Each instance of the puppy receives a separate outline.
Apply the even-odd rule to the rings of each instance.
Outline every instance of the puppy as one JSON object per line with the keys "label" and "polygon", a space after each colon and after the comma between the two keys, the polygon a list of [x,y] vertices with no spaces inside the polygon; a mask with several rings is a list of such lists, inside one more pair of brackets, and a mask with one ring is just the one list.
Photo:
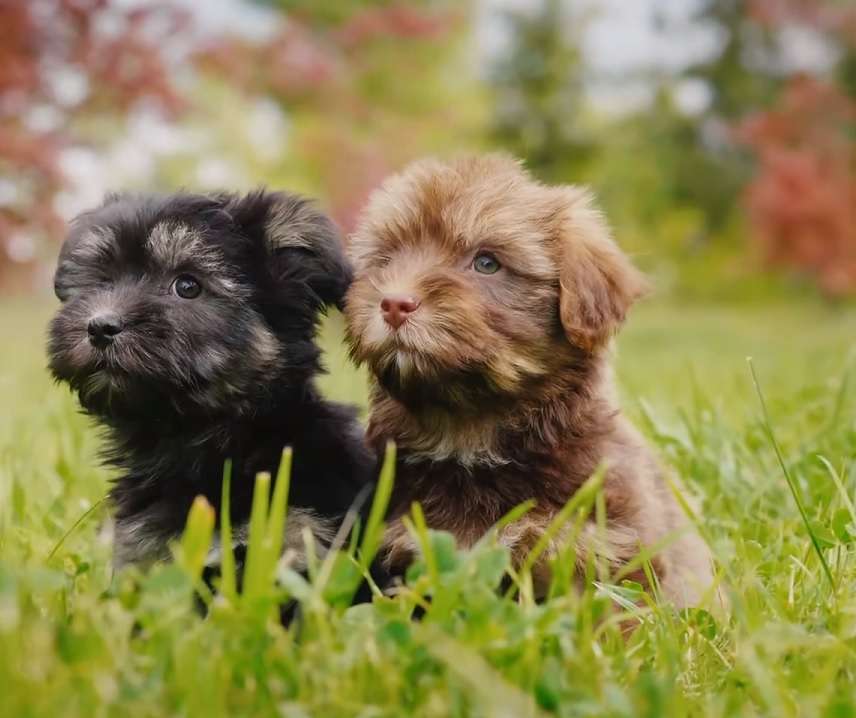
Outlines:
{"label": "puppy", "polygon": [[118,568],[167,558],[169,541],[181,532],[194,497],[201,494],[219,510],[225,459],[233,460],[231,511],[238,544],[245,540],[255,475],[264,470],[275,476],[284,446],[294,447],[286,547],[302,553],[302,529],[308,526],[322,544],[334,534],[338,521],[373,478],[375,464],[351,409],[323,400],[312,381],[321,368],[314,336],[319,316],[326,306],[340,303],[352,276],[333,224],[307,201],[294,195],[261,191],[245,195],[110,195],[101,207],[76,217],[61,251],[54,286],[62,305],[49,327],[50,368],[55,378],[76,391],[83,409],[107,429],[107,460],[120,472],[109,495],[115,510],[114,564]]}
{"label": "puppy", "polygon": [[[712,581],[707,548],[689,529],[650,449],[621,414],[613,392],[609,361],[610,340],[633,302],[645,291],[645,281],[612,240],[607,225],[586,191],[573,187],[547,187],[533,180],[518,163],[505,156],[483,156],[446,163],[424,159],[391,178],[373,195],[348,248],[356,273],[346,301],[348,337],[353,358],[370,366],[374,379],[368,436],[377,446],[391,438],[398,443],[399,457],[386,546],[388,566],[395,572],[408,562],[415,548],[399,519],[418,500],[430,527],[451,532],[462,546],[470,546],[512,507],[533,498],[536,508],[500,534],[518,565],[559,510],[600,465],[605,467],[604,491],[607,519],[605,537],[591,521],[576,540],[580,569],[593,551],[618,568],[661,540],[672,541],[651,561],[664,594],[677,604],[692,604]],[[549,582],[547,564],[562,542],[559,537],[535,569],[536,588],[542,595]],[[629,577],[645,582],[641,568]]]}

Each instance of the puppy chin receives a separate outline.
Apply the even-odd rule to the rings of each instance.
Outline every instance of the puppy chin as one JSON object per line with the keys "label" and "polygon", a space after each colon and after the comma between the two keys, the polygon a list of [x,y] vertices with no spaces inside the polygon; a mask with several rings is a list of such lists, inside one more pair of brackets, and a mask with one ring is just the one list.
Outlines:
{"label": "puppy chin", "polygon": [[144,415],[149,416],[163,411],[163,401],[169,394],[167,388],[147,371],[127,346],[117,346],[95,351],[87,342],[85,346],[77,344],[72,352],[52,356],[51,371],[56,379],[67,383],[76,393],[82,407],[90,414],[104,418],[131,418]]}
{"label": "puppy chin", "polygon": [[118,417],[139,414],[144,407],[151,405],[154,394],[151,387],[145,387],[127,375],[122,374],[115,369],[98,369],[87,375],[84,379],[76,381],[78,396],[81,404],[89,413],[104,417]]}
{"label": "puppy chin", "polygon": [[78,396],[81,406],[90,414],[105,418],[118,417],[128,413],[128,398],[127,389],[109,377],[93,376],[78,390]]}
{"label": "puppy chin", "polygon": [[380,386],[399,402],[415,413],[441,411],[458,413],[478,410],[488,404],[498,402],[501,398],[485,367],[481,365],[454,367],[444,365],[429,355],[399,349],[387,355],[385,361],[374,364],[372,368]]}

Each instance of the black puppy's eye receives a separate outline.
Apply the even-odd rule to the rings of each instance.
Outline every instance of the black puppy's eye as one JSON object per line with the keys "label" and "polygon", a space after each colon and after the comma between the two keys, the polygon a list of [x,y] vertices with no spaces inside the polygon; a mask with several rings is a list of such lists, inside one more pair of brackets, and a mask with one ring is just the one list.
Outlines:
{"label": "black puppy's eye", "polygon": [[480,253],[475,256],[472,266],[476,272],[489,275],[494,274],[500,270],[502,265],[492,254],[486,253]]}
{"label": "black puppy's eye", "polygon": [[176,278],[172,286],[172,291],[179,297],[186,299],[192,299],[198,297],[202,290],[202,286],[193,276],[184,274]]}

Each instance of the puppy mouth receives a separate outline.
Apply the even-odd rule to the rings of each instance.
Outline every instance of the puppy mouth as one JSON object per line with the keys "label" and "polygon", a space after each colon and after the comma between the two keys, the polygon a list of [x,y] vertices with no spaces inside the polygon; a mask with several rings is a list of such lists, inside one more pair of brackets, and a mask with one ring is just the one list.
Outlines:
{"label": "puppy mouth", "polygon": [[379,373],[394,368],[402,374],[418,376],[423,375],[430,376],[436,373],[441,364],[431,351],[400,330],[390,331],[384,340],[370,358],[370,362]]}
{"label": "puppy mouth", "polygon": [[501,349],[498,336],[494,341],[483,333],[468,332],[460,326],[436,326],[415,324],[411,327],[405,324],[396,330],[387,331],[379,342],[362,345],[362,356],[356,357],[367,362],[381,387],[397,400],[414,411],[433,410],[460,412],[477,412],[510,406],[538,382],[545,372],[537,357]]}
{"label": "puppy mouth", "polygon": [[[406,320],[401,326],[394,328],[385,322],[381,323],[382,330],[375,329],[372,344],[376,352],[388,358],[399,356],[422,357],[428,361],[432,360],[436,347],[432,350],[431,344],[435,344],[438,338],[437,331],[433,329],[431,323],[418,322],[414,317]],[[430,341],[433,336],[434,341]]]}
{"label": "puppy mouth", "polygon": [[497,387],[493,384],[489,370],[483,362],[474,361],[463,364],[448,364],[432,353],[400,339],[389,344],[381,356],[375,356],[371,364],[378,383],[392,396],[413,410],[434,409],[457,411],[474,408],[494,400],[497,396]]}
{"label": "puppy mouth", "polygon": [[114,344],[105,347],[92,347],[88,360],[79,372],[82,379],[95,384],[109,382],[116,384],[133,380],[133,374],[125,365],[121,357],[121,347]]}
{"label": "puppy mouth", "polygon": [[91,344],[85,335],[78,339],[73,340],[62,349],[56,349],[51,353],[50,368],[55,378],[59,381],[67,383],[78,395],[82,404],[88,408],[100,411],[116,405],[125,396],[132,394],[145,394],[147,383],[145,377],[131,370],[122,354],[128,347],[117,339],[106,346],[98,347]]}

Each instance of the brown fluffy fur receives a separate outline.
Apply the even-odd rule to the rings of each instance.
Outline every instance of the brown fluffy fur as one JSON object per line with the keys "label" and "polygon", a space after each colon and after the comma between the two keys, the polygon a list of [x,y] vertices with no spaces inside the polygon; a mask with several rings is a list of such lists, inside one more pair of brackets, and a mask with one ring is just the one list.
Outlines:
{"label": "brown fluffy fur", "polygon": [[[390,438],[399,444],[399,462],[386,547],[389,566],[395,570],[408,562],[415,547],[400,521],[413,501],[420,501],[430,527],[450,531],[462,546],[472,545],[509,509],[530,498],[537,507],[500,536],[519,563],[553,517],[600,464],[606,467],[604,486],[607,521],[605,544],[588,525],[578,539],[578,561],[594,550],[617,568],[673,533],[675,538],[652,562],[665,596],[680,605],[694,602],[711,581],[708,549],[688,527],[649,448],[621,414],[613,394],[609,357],[610,341],[633,301],[645,291],[645,281],[613,241],[607,226],[587,191],[574,187],[549,187],[536,182],[511,158],[492,155],[451,161],[421,160],[390,179],[374,194],[348,249],[357,274],[346,300],[349,339],[354,359],[368,364],[375,377],[368,434],[378,446]],[[406,294],[422,303],[396,332],[384,323],[379,307],[383,295]],[[478,274],[471,265],[476,254],[489,251],[503,266],[495,275]],[[542,591],[548,579],[546,560],[535,571]]]}

